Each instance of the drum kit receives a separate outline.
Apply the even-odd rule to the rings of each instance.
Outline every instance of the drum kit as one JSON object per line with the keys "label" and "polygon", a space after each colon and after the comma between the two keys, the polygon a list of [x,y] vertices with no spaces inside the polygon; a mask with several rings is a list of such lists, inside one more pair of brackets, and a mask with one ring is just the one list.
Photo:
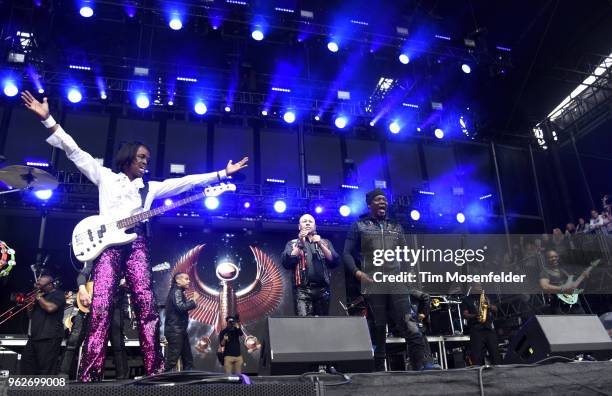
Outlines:
{"label": "drum kit", "polygon": [[30,191],[34,192],[44,190],[52,190],[56,189],[59,183],[55,177],[45,170],[28,166],[18,165],[12,165],[4,168],[0,169],[0,182],[4,183],[8,189],[4,191],[0,191],[0,195],[22,191]]}

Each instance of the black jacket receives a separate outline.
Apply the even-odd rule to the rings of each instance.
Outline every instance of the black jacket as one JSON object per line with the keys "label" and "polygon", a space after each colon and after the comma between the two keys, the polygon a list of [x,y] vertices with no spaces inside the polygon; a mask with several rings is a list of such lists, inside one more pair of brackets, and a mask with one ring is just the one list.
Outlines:
{"label": "black jacket", "polygon": [[196,304],[194,300],[186,301],[184,291],[180,287],[172,286],[170,289],[166,303],[165,329],[165,333],[179,333],[186,332],[188,324],[188,311],[195,308]]}
{"label": "black jacket", "polygon": [[396,262],[385,262],[384,267],[374,267],[373,262],[374,250],[393,250],[398,246],[405,246],[406,242],[403,228],[400,224],[394,221],[385,219],[378,220],[368,215],[362,219],[353,223],[347,235],[343,253],[343,259],[347,272],[353,274],[359,270],[371,274],[382,269],[389,273],[400,271],[400,264]]}
{"label": "black jacket", "polygon": [[283,266],[287,269],[295,271],[293,278],[293,286],[308,286],[308,274],[312,266],[318,264],[322,271],[322,277],[326,286],[329,286],[331,277],[330,270],[336,267],[340,261],[340,257],[336,252],[330,240],[322,239],[332,253],[332,262],[326,260],[319,248],[319,254],[316,250],[315,244],[306,241],[303,249],[306,266],[305,270],[300,268],[301,256],[290,256],[294,245],[299,241],[295,238],[287,243],[281,257]]}

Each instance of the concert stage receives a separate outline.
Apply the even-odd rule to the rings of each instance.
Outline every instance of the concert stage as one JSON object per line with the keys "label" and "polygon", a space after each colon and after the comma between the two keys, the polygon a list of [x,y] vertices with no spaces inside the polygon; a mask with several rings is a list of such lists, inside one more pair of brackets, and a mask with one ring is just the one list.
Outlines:
{"label": "concert stage", "polygon": [[606,394],[612,387],[612,362],[584,362],[558,363],[543,365],[516,365],[461,369],[444,371],[412,372],[393,372],[362,374],[348,374],[346,379],[339,375],[251,377],[252,384],[219,384],[168,386],[157,386],[135,385],[131,382],[108,382],[96,384],[70,384],[62,389],[9,389],[7,395],[32,395],[45,393],[49,395],[111,395],[115,396],[144,395],[296,395],[332,395],[415,394],[429,395],[450,394],[456,395],[495,394]]}

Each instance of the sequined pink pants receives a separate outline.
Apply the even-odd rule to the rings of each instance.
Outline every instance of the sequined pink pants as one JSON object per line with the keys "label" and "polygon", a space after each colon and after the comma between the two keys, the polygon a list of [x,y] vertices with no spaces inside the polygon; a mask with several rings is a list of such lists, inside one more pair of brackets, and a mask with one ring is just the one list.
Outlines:
{"label": "sequined pink pants", "polygon": [[160,321],[152,288],[148,246],[143,236],[139,236],[132,244],[116,247],[107,248],[99,257],[93,268],[94,291],[90,314],[89,330],[83,348],[83,352],[79,369],[79,380],[84,382],[101,381],[113,310],[113,298],[119,283],[119,277],[123,273],[130,291],[139,328],[140,344],[143,355],[144,365],[147,376],[164,371],[163,357],[160,344]]}

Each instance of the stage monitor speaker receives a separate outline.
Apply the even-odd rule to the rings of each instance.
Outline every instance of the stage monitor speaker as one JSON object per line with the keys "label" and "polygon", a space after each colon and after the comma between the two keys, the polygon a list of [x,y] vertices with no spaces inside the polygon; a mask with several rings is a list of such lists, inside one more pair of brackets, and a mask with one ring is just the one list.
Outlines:
{"label": "stage monitor speaker", "polygon": [[307,372],[317,371],[325,365],[327,369],[332,366],[339,372],[373,372],[373,350],[366,319],[362,317],[346,317],[271,317],[267,319],[260,357],[259,375],[279,375],[300,374]]}
{"label": "stage monitor speaker", "polygon": [[596,315],[537,315],[525,323],[511,341],[504,360],[505,364],[526,363],[530,364],[538,362],[550,356],[563,356],[572,358],[578,354],[587,353],[599,359],[606,359],[612,356],[612,340]]}

